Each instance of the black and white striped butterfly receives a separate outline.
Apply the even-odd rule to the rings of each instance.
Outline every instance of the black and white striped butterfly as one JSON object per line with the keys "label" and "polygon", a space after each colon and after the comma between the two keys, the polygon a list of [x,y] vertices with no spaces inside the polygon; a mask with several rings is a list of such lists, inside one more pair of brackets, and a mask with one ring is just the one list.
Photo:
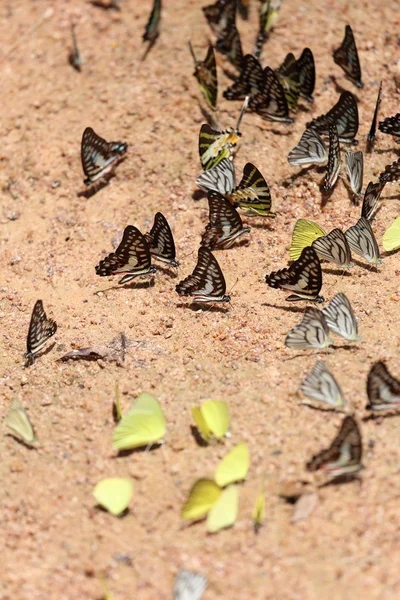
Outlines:
{"label": "black and white striped butterfly", "polygon": [[174,267],[179,267],[179,262],[175,259],[176,255],[174,239],[169,225],[163,213],[157,212],[155,216],[154,223],[149,233],[144,236],[148,244],[151,255],[163,262],[167,263]]}
{"label": "black and white striped butterfly", "polygon": [[339,229],[336,228],[326,235],[321,236],[312,242],[312,246],[320,258],[333,262],[342,268],[349,268],[353,267],[353,263],[351,261],[351,250],[344,233]]}
{"label": "black and white striped butterfly", "polygon": [[284,90],[275,72],[270,67],[266,67],[263,72],[263,78],[260,91],[251,96],[249,100],[249,109],[258,114],[265,120],[282,122],[287,123],[292,123],[293,119],[289,117],[289,109]]}
{"label": "black and white striped butterfly", "polygon": [[[347,403],[343,395],[341,388],[333,375],[323,361],[317,361],[312,370],[303,380],[300,387],[301,392],[308,398],[329,406],[331,409],[342,410],[347,407]],[[304,401],[300,404],[310,404]]]}
{"label": "black and white striped butterfly", "polygon": [[174,584],[174,600],[200,600],[207,586],[207,578],[201,574],[183,569],[181,569],[177,575]]}
{"label": "black and white striped butterfly", "polygon": [[209,222],[204,233],[200,244],[210,250],[230,248],[237,239],[244,234],[250,231],[250,227],[244,227],[240,217],[234,206],[220,193],[213,191],[208,192],[209,212]]}
{"label": "black and white striped butterfly", "polygon": [[214,4],[202,7],[203,12],[212,31],[219,37],[224,37],[235,23],[236,15],[236,0],[217,0]]}
{"label": "black and white striped butterfly", "polygon": [[358,328],[357,321],[350,302],[344,293],[338,293],[332,300],[322,311],[329,328],[333,331],[349,341],[356,341],[362,339],[358,334]]}
{"label": "black and white striped butterfly", "polygon": [[258,60],[252,54],[248,54],[243,57],[240,70],[240,73],[234,83],[223,92],[223,96],[228,100],[243,100],[247,95],[251,96],[260,91],[261,89],[263,78],[263,70]]}
{"label": "black and white striped butterfly", "polygon": [[386,182],[381,182],[379,181],[375,183],[371,182],[370,181],[365,191],[363,201],[361,215],[363,217],[370,221],[373,217],[378,207],[378,204],[382,191],[386,184]]}
{"label": "black and white striped butterfly", "polygon": [[210,44],[204,61],[198,61],[194,52],[191,42],[189,40],[189,48],[193,58],[195,65],[194,77],[196,77],[203,95],[207,103],[212,109],[216,109],[217,104],[218,88],[217,72],[215,56],[213,46]]}
{"label": "black and white striped butterfly", "polygon": [[379,176],[379,182],[386,184],[387,183],[397,182],[400,178],[400,158],[389,165],[386,165],[384,170]]}
{"label": "black and white striped butterfly", "polygon": [[126,153],[128,145],[122,142],[108,142],[96,134],[92,128],[88,127],[83,132],[81,147],[81,158],[83,170],[86,176],[84,181],[85,185],[89,185],[102,178],[113,170],[120,160]]}
{"label": "black and white striped butterfly", "polygon": [[181,296],[192,296],[196,302],[209,302],[213,303],[220,302],[230,302],[230,297],[225,295],[226,289],[226,285],[224,277],[220,267],[217,261],[211,252],[206,247],[200,246],[198,253],[198,260],[193,273],[180,282],[176,287],[177,293]]}
{"label": "black and white striped butterfly", "polygon": [[229,194],[236,188],[235,173],[233,162],[230,159],[226,158],[220,161],[216,166],[205,171],[196,179],[196,182],[199,187],[205,191],[214,191],[224,195],[225,194]]}
{"label": "black and white striped butterfly", "polygon": [[57,325],[55,321],[51,319],[48,319],[43,307],[42,300],[37,300],[34,306],[31,317],[27,339],[27,351],[24,356],[27,360],[27,366],[32,365],[38,353],[42,350],[45,345],[47,340],[55,334],[57,330]]}
{"label": "black and white striped butterfly", "polygon": [[379,362],[374,363],[369,372],[367,380],[367,393],[369,401],[366,407],[369,410],[379,410],[395,408],[400,408],[400,381],[393,377],[388,370],[384,362],[379,361]]}
{"label": "black and white striped butterfly", "polygon": [[350,151],[346,151],[345,156],[345,162],[350,184],[352,190],[356,196],[360,196],[362,188],[363,180],[363,154],[361,151],[355,152]]}
{"label": "black and white striped butterfly", "polygon": [[143,41],[147,41],[153,44],[159,35],[159,31],[161,19],[161,13],[162,7],[161,0],[153,0],[153,6],[147,23],[145,29],[143,36]]}
{"label": "black and white striped butterfly", "polygon": [[299,259],[293,262],[290,267],[266,275],[266,283],[271,287],[296,292],[285,299],[288,301],[309,300],[310,301],[323,302],[324,298],[319,295],[322,285],[322,272],[320,262],[317,254],[311,246],[307,246],[302,251]]}
{"label": "black and white striped butterfly", "polygon": [[313,98],[312,94],[315,86],[315,64],[313,54],[309,48],[305,48],[297,62],[299,72],[300,92],[300,96],[312,104]]}
{"label": "black and white striped butterfly", "polygon": [[306,307],[303,319],[301,323],[290,330],[285,339],[285,345],[290,348],[303,349],[315,348],[320,349],[326,348],[333,343],[329,338],[329,329],[323,314],[322,312],[315,308]]}
{"label": "black and white striped butterfly", "polygon": [[349,24],[345,26],[345,35],[342,43],[340,47],[333,51],[334,62],[340,66],[344,71],[348,79],[358,87],[363,89],[364,85],[361,79],[361,69],[356,45],[353,32]]}
{"label": "black and white striped butterfly", "polygon": [[354,474],[362,468],[361,462],[362,456],[362,444],[361,433],[356,421],[352,416],[346,416],[343,420],[339,432],[328,449],[321,451],[310,460],[306,465],[307,471],[314,471],[322,469],[328,476],[336,478],[343,475]]}
{"label": "black and white striped butterfly", "polygon": [[322,135],[329,135],[329,126],[336,123],[340,142],[356,144],[355,135],[356,137],[359,125],[358,109],[356,101],[353,95],[349,91],[345,91],[341,94],[337,103],[325,114],[314,119],[306,125],[309,128],[314,129]]}
{"label": "black and white striped butterfly", "polygon": [[365,217],[361,217],[356,224],[348,229],[345,233],[346,238],[352,251],[358,255],[366,259],[370,264],[380,264],[381,262],[379,250],[377,242],[369,222]]}
{"label": "black and white striped butterfly", "polygon": [[292,165],[303,165],[305,166],[314,164],[319,165],[327,163],[328,157],[327,150],[324,142],[317,132],[312,129],[306,129],[299,142],[288,154],[288,162]]}
{"label": "black and white striped butterfly", "polygon": [[392,117],[388,117],[379,123],[378,129],[383,132],[391,135],[398,139],[395,141],[400,142],[400,113],[398,113]]}
{"label": "black and white striped butterfly", "polygon": [[123,284],[132,280],[138,276],[153,273],[157,270],[151,263],[151,256],[150,249],[145,237],[135,226],[127,226],[124,231],[122,240],[115,252],[110,253],[105,259],[101,260],[95,268],[97,276],[111,276],[125,274],[118,284]]}
{"label": "black and white striped butterfly", "polygon": [[233,24],[230,29],[225,36],[218,39],[216,43],[216,47],[217,51],[226,56],[232,65],[236,67],[239,71],[241,69],[241,65],[243,57],[242,45],[239,32],[234,24]]}
{"label": "black and white striped butterfly", "polygon": [[328,164],[326,174],[323,183],[322,188],[324,192],[330,192],[336,184],[341,168],[340,146],[338,132],[336,124],[329,125],[329,141]]}
{"label": "black and white striped butterfly", "polygon": [[380,105],[381,101],[382,87],[382,80],[380,84],[376,103],[373,118],[371,125],[370,130],[367,137],[367,148],[370,152],[375,141],[376,133],[377,119]]}

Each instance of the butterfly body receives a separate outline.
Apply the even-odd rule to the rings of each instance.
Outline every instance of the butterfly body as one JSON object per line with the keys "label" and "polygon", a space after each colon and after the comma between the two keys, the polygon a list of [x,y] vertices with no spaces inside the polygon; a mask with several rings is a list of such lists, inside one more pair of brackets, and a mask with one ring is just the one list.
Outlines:
{"label": "butterfly body", "polygon": [[149,233],[144,236],[149,247],[150,253],[153,257],[174,267],[178,267],[179,263],[175,257],[176,255],[174,239],[169,225],[166,219],[161,212],[156,213],[153,226]]}
{"label": "butterfly body", "polygon": [[230,297],[225,295],[226,289],[226,285],[224,277],[219,265],[215,258],[209,250],[202,246],[198,252],[198,261],[193,273],[180,282],[176,287],[177,293],[181,296],[190,296],[194,298],[196,302],[210,302],[215,303],[230,302]]}
{"label": "butterfly body", "polygon": [[315,64],[313,54],[309,48],[305,48],[297,61],[297,65],[299,72],[299,90],[300,96],[308,101],[312,104],[314,100],[312,95],[315,85]]}
{"label": "butterfly body", "polygon": [[81,158],[83,170],[86,176],[84,181],[85,185],[89,185],[102,178],[113,170],[117,164],[127,151],[128,145],[122,142],[108,142],[96,134],[92,128],[88,127],[84,131],[81,144]]}
{"label": "butterfly body", "polygon": [[336,183],[341,169],[340,146],[338,132],[336,124],[329,125],[329,142],[328,165],[322,188],[324,192],[328,192],[332,190]]}
{"label": "butterfly body", "polygon": [[207,578],[201,574],[183,569],[181,569],[177,575],[174,584],[174,600],[200,600],[200,599],[207,587]]}
{"label": "butterfly body", "polygon": [[369,222],[365,217],[361,217],[356,224],[348,229],[345,233],[349,246],[354,253],[365,258],[370,263],[374,265],[382,263],[377,242]]}
{"label": "butterfly body", "polygon": [[37,300],[34,306],[31,317],[27,339],[27,351],[24,356],[27,360],[27,366],[33,364],[37,354],[42,350],[45,345],[47,340],[55,334],[57,330],[57,324],[53,319],[48,319],[43,307],[42,300]]}
{"label": "butterfly body", "polygon": [[306,129],[297,145],[288,154],[288,163],[295,166],[302,165],[306,166],[315,164],[318,165],[326,163],[328,156],[325,143],[316,131],[311,129]]}
{"label": "butterfly body", "polygon": [[216,45],[216,50],[225,55],[231,63],[239,70],[241,69],[241,64],[243,57],[242,47],[239,32],[234,24],[231,28],[226,35],[218,39]]}
{"label": "butterfly body", "polygon": [[334,229],[329,234],[319,237],[311,243],[312,246],[320,258],[333,262],[342,268],[351,268],[354,266],[351,260],[351,250],[345,235],[340,229]]}
{"label": "butterfly body", "polygon": [[223,93],[224,98],[231,100],[243,100],[247,95],[251,96],[260,91],[261,89],[263,78],[263,70],[258,60],[252,54],[247,54],[242,58],[240,72],[239,76],[235,81],[232,86],[228,87]]}
{"label": "butterfly body", "polygon": [[213,130],[208,124],[203,124],[200,130],[199,141],[199,152],[202,165],[205,170],[215,167],[222,159],[231,157],[231,149],[235,147],[241,136],[241,133],[237,130],[230,128],[221,132],[217,130]]}
{"label": "butterfly body", "polygon": [[293,112],[297,111],[297,104],[300,93],[300,75],[297,62],[293,54],[289,53],[280,67],[275,71],[284,91],[288,106]]}
{"label": "butterfly body", "polygon": [[266,275],[266,283],[271,287],[296,292],[285,299],[288,301],[293,301],[306,300],[318,302],[323,302],[324,298],[318,295],[322,286],[322,272],[319,259],[315,251],[311,246],[307,246],[303,250],[298,260],[292,263],[290,267]]}

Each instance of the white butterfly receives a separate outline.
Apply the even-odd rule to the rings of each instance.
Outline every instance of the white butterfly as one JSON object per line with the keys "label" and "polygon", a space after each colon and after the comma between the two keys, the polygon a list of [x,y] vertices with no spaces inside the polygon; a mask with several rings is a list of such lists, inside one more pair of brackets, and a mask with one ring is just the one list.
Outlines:
{"label": "white butterfly", "polygon": [[292,165],[301,165],[324,164],[328,159],[327,149],[323,140],[315,130],[310,129],[306,129],[297,145],[288,153],[288,162]]}
{"label": "white butterfly", "polygon": [[328,234],[318,238],[312,242],[312,246],[320,258],[333,262],[343,268],[349,268],[353,267],[351,260],[351,251],[347,240],[343,232],[339,229],[334,229]]}
{"label": "white butterfly", "polygon": [[361,217],[356,224],[348,229],[345,233],[347,240],[352,251],[366,259],[366,260],[372,264],[380,264],[382,261],[379,256],[380,256],[378,245],[370,224],[369,222],[365,217]]}
{"label": "white butterfly", "polygon": [[305,378],[302,382],[300,388],[301,392],[310,399],[318,401],[327,404],[331,407],[337,409],[341,409],[347,404],[344,398],[340,387],[333,375],[322,361],[317,361],[311,372]]}
{"label": "white butterfly", "polygon": [[174,600],[199,600],[203,594],[207,586],[207,578],[201,574],[183,569],[181,569],[177,574],[174,585]]}
{"label": "white butterfly", "polygon": [[285,339],[285,345],[290,348],[302,349],[313,348],[326,348],[333,343],[329,338],[329,329],[324,316],[322,312],[315,308],[307,307],[305,311],[303,319],[301,323],[290,330]]}
{"label": "white butterfly", "polygon": [[347,340],[352,341],[360,340],[361,338],[358,334],[358,330],[357,321],[350,302],[346,296],[342,293],[335,295],[329,305],[322,310],[329,328],[336,333],[343,337]]}
{"label": "white butterfly", "polygon": [[233,163],[230,159],[224,158],[216,166],[203,172],[197,179],[196,182],[199,187],[205,191],[215,191],[223,195],[231,193],[236,187],[235,174]]}
{"label": "white butterfly", "polygon": [[352,191],[358,196],[361,195],[362,186],[363,182],[363,154],[361,151],[355,152],[350,151],[346,151],[345,156],[345,162],[348,175]]}

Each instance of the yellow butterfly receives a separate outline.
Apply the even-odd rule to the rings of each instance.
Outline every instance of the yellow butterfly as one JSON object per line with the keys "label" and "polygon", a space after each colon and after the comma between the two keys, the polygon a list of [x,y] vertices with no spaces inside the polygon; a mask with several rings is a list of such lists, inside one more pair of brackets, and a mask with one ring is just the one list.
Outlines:
{"label": "yellow butterfly", "polygon": [[128,506],[133,496],[133,483],[131,479],[115,477],[116,478],[106,478],[97,483],[94,489],[93,494],[98,504],[100,505],[113,515],[117,516],[124,512]]}
{"label": "yellow butterfly", "polygon": [[226,402],[220,401],[210,400],[205,402],[199,407],[192,407],[192,414],[198,428],[205,440],[209,440],[214,437],[218,439],[223,437],[227,434],[229,426],[229,412]]}
{"label": "yellow butterfly", "polygon": [[231,526],[236,520],[238,509],[238,491],[237,486],[231,485],[222,490],[213,480],[207,479],[199,479],[193,486],[181,513],[184,520],[199,520],[207,515],[207,522],[206,524],[208,532],[215,532],[223,528]]}
{"label": "yellow butterfly", "polygon": [[252,517],[254,525],[254,530],[256,534],[258,532],[265,518],[265,487],[263,482],[262,487],[256,499],[252,514]]}
{"label": "yellow butterfly", "polygon": [[386,231],[383,236],[382,241],[383,246],[386,251],[390,251],[397,250],[400,246],[400,217],[399,215]]}
{"label": "yellow butterfly", "polygon": [[14,399],[11,403],[7,414],[5,420],[6,425],[21,439],[28,445],[33,445],[37,438],[36,437],[31,423],[21,403],[18,399]]}
{"label": "yellow butterfly", "polygon": [[166,429],[165,422],[165,418],[160,405],[157,399],[149,393],[142,393],[128,412],[118,423],[113,433],[113,447],[118,450],[132,449],[143,446],[151,445],[163,438]]}
{"label": "yellow butterfly", "polygon": [[289,252],[291,260],[297,260],[300,256],[304,248],[313,244],[311,243],[320,237],[327,235],[326,233],[320,226],[313,222],[305,219],[298,219],[295,224],[292,235],[292,240]]}
{"label": "yellow butterfly", "polygon": [[217,467],[215,474],[215,481],[220,487],[224,487],[232,483],[245,479],[248,472],[250,461],[250,457],[247,444],[243,443],[239,443],[221,460]]}

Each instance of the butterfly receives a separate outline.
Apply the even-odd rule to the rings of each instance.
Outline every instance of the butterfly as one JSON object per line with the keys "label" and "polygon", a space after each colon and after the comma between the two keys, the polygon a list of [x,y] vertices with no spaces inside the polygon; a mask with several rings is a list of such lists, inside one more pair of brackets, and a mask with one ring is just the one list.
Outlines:
{"label": "butterfly", "polygon": [[382,244],[385,250],[390,252],[396,250],[400,247],[400,216],[398,216],[384,234],[382,240]]}
{"label": "butterfly", "polygon": [[261,527],[265,519],[265,485],[263,484],[261,489],[257,496],[252,513],[253,524],[254,532],[257,534]]}
{"label": "butterfly", "polygon": [[56,333],[57,329],[57,324],[53,319],[48,319],[43,307],[42,300],[37,300],[34,306],[31,317],[27,339],[27,351],[24,356],[27,360],[27,366],[32,365],[37,355],[45,345],[46,341]]}
{"label": "butterfly", "polygon": [[132,226],[127,226],[124,231],[122,240],[115,252],[110,253],[105,259],[101,260],[95,268],[97,275],[104,276],[126,274],[118,283],[123,284],[128,282],[140,275],[144,275],[156,272],[156,267],[151,265],[151,255],[149,246],[146,239],[136,227]]}
{"label": "butterfly", "polygon": [[327,405],[332,408],[341,410],[347,405],[340,387],[336,380],[330,371],[322,361],[317,361],[312,370],[305,378],[302,382],[300,388],[301,392],[308,398],[312,399]]}
{"label": "butterfly", "polygon": [[220,488],[215,481],[208,479],[200,479],[195,482],[190,491],[189,496],[182,509],[181,513],[183,520],[198,520],[207,515],[207,531],[213,533],[218,531],[223,528],[229,527],[233,525],[237,518],[239,497],[238,486],[231,485],[223,489]]}
{"label": "butterfly", "polygon": [[399,138],[396,142],[400,142],[400,112],[395,115],[396,116],[389,117],[380,122],[379,123],[378,128],[381,132],[389,134],[395,137],[395,138]]}
{"label": "butterfly", "polygon": [[324,192],[330,192],[335,185],[341,169],[340,146],[337,126],[334,124],[329,126],[329,143],[328,164],[326,174],[323,183],[322,188]]}
{"label": "butterfly", "polygon": [[275,72],[283,88],[288,106],[292,111],[296,111],[298,100],[300,93],[300,75],[297,61],[292,53],[289,53],[280,67]]}
{"label": "butterfly", "polygon": [[299,142],[288,154],[288,163],[295,166],[300,165],[310,165],[315,164],[317,165],[326,163],[328,156],[325,143],[315,130],[311,129],[306,129]]}
{"label": "butterfly", "polygon": [[381,194],[386,182],[381,182],[379,181],[375,183],[371,182],[370,181],[365,191],[363,201],[361,215],[363,217],[370,221],[373,217],[376,211]]}
{"label": "butterfly", "polygon": [[77,43],[75,32],[75,27],[71,23],[72,50],[69,55],[69,62],[74,69],[80,73],[82,65],[82,60]]}
{"label": "butterfly", "polygon": [[178,573],[175,579],[173,592],[174,596],[174,600],[200,600],[201,597],[206,589],[208,581],[206,577],[196,572],[183,569],[181,569]]}
{"label": "butterfly", "polygon": [[361,194],[363,179],[363,153],[360,151],[356,152],[346,151],[345,156],[345,162],[350,184],[352,190],[356,196],[360,196]]}
{"label": "butterfly", "polygon": [[337,103],[324,115],[318,117],[306,124],[307,128],[315,129],[319,133],[325,135],[329,135],[329,126],[336,123],[340,142],[356,144],[355,137],[357,133],[359,125],[358,108],[354,97],[349,91],[345,91],[341,94]]}
{"label": "butterfly", "polygon": [[346,416],[343,420],[339,432],[328,449],[322,451],[313,457],[306,465],[307,471],[315,471],[321,469],[329,476],[334,478],[349,474],[353,474],[357,472],[361,469],[362,447],[361,433],[355,419],[351,416]]}
{"label": "butterfly", "polygon": [[260,91],[251,96],[249,100],[249,109],[258,114],[265,120],[292,123],[293,119],[289,117],[289,113],[288,104],[286,99],[284,90],[276,74],[270,67],[266,67],[263,72],[263,78]]}
{"label": "butterfly", "polygon": [[268,35],[269,31],[273,28],[277,21],[279,16],[279,11],[282,0],[261,0],[259,15],[259,29],[256,41],[256,46],[254,54],[258,59],[261,54],[263,45]]}
{"label": "butterfly", "polygon": [[291,260],[297,260],[306,246],[312,246],[313,241],[327,234],[317,223],[303,219],[298,219],[295,224],[292,235],[292,239],[289,254]]}
{"label": "butterfly", "polygon": [[196,425],[204,440],[208,441],[214,438],[220,439],[224,437],[224,436],[229,437],[229,427],[230,417],[227,403],[223,401],[213,400],[208,400],[203,402],[200,407],[192,407],[192,415],[195,421]]}
{"label": "butterfly", "polygon": [[195,180],[197,184],[203,191],[214,191],[223,195],[231,193],[236,186],[234,165],[230,159],[224,158],[216,166],[205,171]]}
{"label": "butterfly", "polygon": [[357,321],[350,302],[343,292],[335,295],[329,305],[322,310],[322,312],[330,329],[344,338],[349,341],[356,341],[362,339],[358,334],[358,328]]}
{"label": "butterfly", "polygon": [[236,207],[248,210],[250,214],[253,213],[260,216],[275,217],[275,213],[271,212],[272,201],[270,191],[267,183],[258,169],[251,163],[247,163],[243,170],[243,177],[238,187],[230,193],[226,195],[230,202]]}
{"label": "butterfly", "polygon": [[242,47],[239,33],[235,25],[233,24],[230,29],[225,36],[218,39],[216,43],[216,48],[221,54],[225,55],[233,66],[240,70],[243,57]]}
{"label": "butterfly", "polygon": [[371,125],[370,130],[367,137],[367,146],[371,149],[376,137],[376,129],[378,113],[381,101],[382,87],[382,80],[380,83],[377,99],[375,108],[373,118]]}
{"label": "butterfly", "polygon": [[128,477],[111,477],[100,480],[96,485],[93,491],[93,495],[95,498],[98,505],[102,507],[115,516],[121,515],[128,507],[133,496],[133,480]]}
{"label": "butterfly", "polygon": [[320,258],[333,262],[342,268],[349,268],[353,267],[351,260],[351,250],[345,235],[341,230],[336,228],[326,235],[319,237],[310,244],[317,253]]}
{"label": "butterfly", "polygon": [[218,464],[215,473],[215,482],[222,488],[233,483],[244,480],[248,473],[250,462],[250,456],[247,444],[242,442],[236,445]]}
{"label": "butterfly", "polygon": [[240,73],[234,83],[223,92],[223,97],[229,100],[243,100],[248,95],[252,95],[261,90],[263,78],[263,70],[258,60],[252,54],[248,54],[243,57],[241,64]]}
{"label": "butterfly", "polygon": [[334,62],[340,66],[344,71],[348,79],[355,85],[360,88],[365,87],[361,80],[361,71],[357,49],[352,29],[349,24],[345,26],[345,36],[340,47],[333,51],[333,56]]}
{"label": "butterfly", "polygon": [[115,167],[127,151],[128,145],[122,142],[108,142],[96,134],[92,128],[88,127],[83,132],[81,147],[81,158],[83,170],[86,176],[83,184],[89,185],[102,178],[107,174],[113,171]]}
{"label": "butterfly", "polygon": [[290,330],[285,339],[285,345],[290,348],[300,349],[317,348],[326,348],[333,343],[329,338],[329,329],[323,314],[322,312],[315,308],[306,307],[303,319],[301,323]]}
{"label": "butterfly", "polygon": [[173,236],[169,225],[166,219],[162,213],[157,212],[155,216],[154,223],[149,233],[144,236],[150,250],[150,254],[161,261],[165,262],[174,267],[178,267],[179,263],[175,258],[176,254]]}
{"label": "butterfly", "polygon": [[384,362],[379,361],[379,362],[374,363],[369,372],[367,380],[367,393],[369,401],[366,408],[370,410],[380,410],[400,407],[400,381],[394,378],[389,372]]}
{"label": "butterfly", "polygon": [[379,256],[379,248],[369,222],[366,218],[361,217],[356,224],[348,229],[345,233],[347,240],[352,251],[366,259],[370,264],[380,264],[382,261]]}
{"label": "butterfly", "polygon": [[192,296],[196,302],[230,302],[230,297],[225,295],[226,289],[226,285],[224,277],[220,267],[217,261],[211,252],[206,247],[200,246],[198,253],[198,261],[193,273],[180,282],[176,287],[177,293],[181,296]]}
{"label": "butterfly", "polygon": [[161,13],[162,5],[161,0],[153,0],[153,7],[143,35],[143,41],[148,41],[152,43],[156,40],[159,35],[159,30],[161,18]]}
{"label": "butterfly", "polygon": [[26,412],[21,402],[15,398],[10,404],[9,409],[5,418],[5,424],[21,439],[28,445],[31,446],[37,440],[32,425]]}
{"label": "butterfly", "polygon": [[307,100],[308,102],[312,103],[313,99],[312,95],[315,85],[315,64],[313,54],[309,48],[305,48],[297,61],[297,65],[299,72],[299,82],[300,86],[299,90],[300,96]]}
{"label": "butterfly", "polygon": [[319,259],[314,249],[310,246],[304,248],[298,260],[292,263],[291,266],[272,273],[266,276],[266,283],[271,287],[296,292],[285,299],[288,301],[309,300],[310,301],[323,302],[324,298],[319,295],[322,285],[322,272]]}
{"label": "butterfly", "polygon": [[399,158],[388,166],[387,164],[384,170],[379,176],[379,182],[384,184],[398,181],[400,178],[400,158]]}
{"label": "butterfly", "polygon": [[147,446],[157,443],[164,437],[166,429],[165,418],[161,407],[157,399],[151,394],[143,392],[135,401],[126,415],[124,415],[115,427],[112,438],[113,448],[117,450],[127,450],[140,447]]}
{"label": "butterfly", "polygon": [[201,8],[213,33],[220,37],[224,37],[230,30],[235,23],[236,13],[236,0],[218,0],[213,4]]}
{"label": "butterfly", "polygon": [[250,227],[244,227],[241,219],[235,208],[224,196],[219,193],[214,191],[208,192],[209,212],[209,222],[202,237],[201,245],[211,250],[216,249],[223,249],[230,248],[237,239],[244,234],[250,231]]}
{"label": "butterfly", "polygon": [[215,56],[213,46],[209,45],[206,57],[203,61],[198,61],[195,55],[192,45],[189,40],[189,45],[190,51],[194,60],[195,66],[194,76],[198,81],[200,88],[207,103],[212,109],[216,109],[217,103],[218,84],[217,77],[217,72]]}

